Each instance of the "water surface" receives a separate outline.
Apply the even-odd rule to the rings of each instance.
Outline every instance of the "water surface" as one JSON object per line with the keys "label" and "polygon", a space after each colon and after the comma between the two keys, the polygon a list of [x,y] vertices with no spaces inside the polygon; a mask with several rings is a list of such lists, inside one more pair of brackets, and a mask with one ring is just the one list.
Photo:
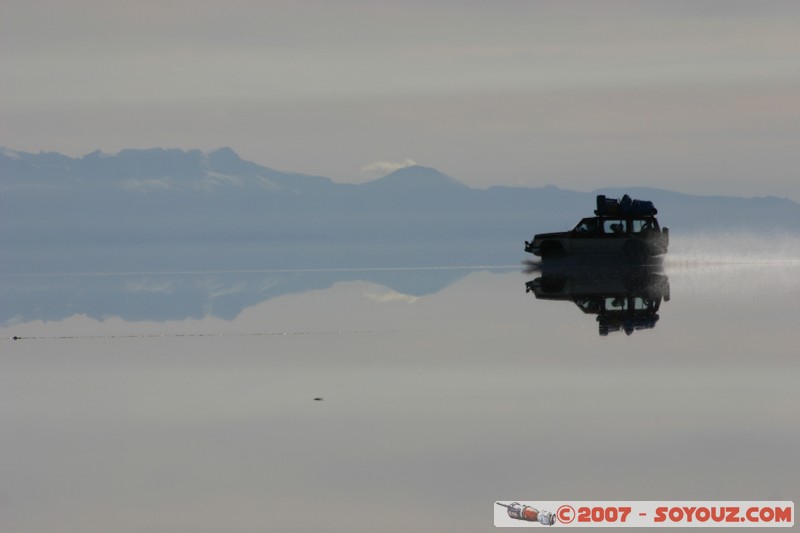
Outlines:
{"label": "water surface", "polygon": [[[541,299],[525,287],[544,273],[520,268],[326,269],[247,272],[167,272],[2,276],[3,326],[0,332],[0,421],[5,439],[0,461],[0,528],[5,531],[249,532],[254,531],[490,531],[495,500],[694,500],[799,500],[800,398],[797,324],[800,264],[789,261],[712,261],[674,257],[660,271],[669,284],[648,327],[603,330],[597,316],[569,298]],[[610,289],[572,280],[573,286],[603,296]],[[611,289],[640,290],[612,279]]]}

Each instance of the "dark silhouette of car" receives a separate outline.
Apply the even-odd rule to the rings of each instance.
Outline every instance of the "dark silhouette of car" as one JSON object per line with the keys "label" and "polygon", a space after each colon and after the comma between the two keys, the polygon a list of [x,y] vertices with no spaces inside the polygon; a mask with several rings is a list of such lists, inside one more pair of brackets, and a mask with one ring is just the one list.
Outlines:
{"label": "dark silhouette of car", "polygon": [[551,266],[542,265],[542,276],[526,283],[526,292],[532,292],[537,299],[555,301],[573,301],[583,313],[597,315],[598,331],[602,337],[616,331],[624,331],[628,336],[635,331],[654,328],[659,319],[658,312],[662,301],[670,301],[670,289],[668,279],[661,265],[641,265],[621,264],[598,267],[564,266],[559,262]]}
{"label": "dark silhouette of car", "polygon": [[637,261],[667,253],[669,241],[669,228],[661,228],[655,216],[657,212],[651,201],[632,200],[627,194],[620,200],[608,199],[603,195],[598,195],[595,217],[584,218],[571,231],[537,234],[531,242],[525,241],[525,251],[544,258],[568,255],[621,255]]}

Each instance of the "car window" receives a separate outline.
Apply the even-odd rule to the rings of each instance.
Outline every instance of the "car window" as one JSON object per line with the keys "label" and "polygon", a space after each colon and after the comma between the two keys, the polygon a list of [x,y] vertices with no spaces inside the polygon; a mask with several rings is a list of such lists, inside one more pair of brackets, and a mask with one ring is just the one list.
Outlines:
{"label": "car window", "polygon": [[643,220],[632,220],[631,231],[634,233],[640,233],[644,231],[650,231],[656,229],[653,221],[648,219]]}
{"label": "car window", "polygon": [[603,232],[606,234],[625,234],[627,231],[627,223],[625,220],[611,219],[607,219],[603,221]]}
{"label": "car window", "polygon": [[651,311],[656,311],[658,302],[653,299],[649,299],[641,297],[636,297],[634,300],[634,310]]}
{"label": "car window", "polygon": [[597,313],[601,310],[600,307],[600,302],[596,299],[585,298],[583,299],[576,299],[575,302],[584,312],[591,313]]}
{"label": "car window", "polygon": [[584,219],[575,227],[574,232],[579,233],[597,233],[597,219]]}
{"label": "car window", "polygon": [[628,309],[628,300],[623,297],[605,297],[605,309],[608,311],[623,311]]}

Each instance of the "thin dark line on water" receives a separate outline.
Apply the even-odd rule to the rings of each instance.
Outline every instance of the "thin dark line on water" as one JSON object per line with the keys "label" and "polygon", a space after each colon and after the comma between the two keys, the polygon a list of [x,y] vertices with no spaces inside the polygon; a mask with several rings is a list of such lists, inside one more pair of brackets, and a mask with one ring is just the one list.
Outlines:
{"label": "thin dark line on water", "polygon": [[391,272],[396,271],[400,272],[452,270],[507,270],[518,269],[520,265],[454,265],[449,266],[397,267],[368,267],[352,268],[348,267],[336,268],[299,268],[277,269],[231,270],[143,271],[117,272],[84,272],[30,273],[14,274],[0,273],[0,277],[11,278],[36,277],[102,277],[148,275],[199,275],[252,274],[291,273],[382,272]]}
{"label": "thin dark line on water", "polygon": [[16,341],[61,340],[104,340],[137,339],[144,340],[170,338],[213,338],[236,337],[265,337],[298,336],[376,335],[409,332],[405,330],[331,330],[329,331],[291,331],[269,332],[242,332],[192,333],[167,333],[133,334],[85,335],[66,335],[44,336],[31,335],[25,336],[14,336],[6,339]]}

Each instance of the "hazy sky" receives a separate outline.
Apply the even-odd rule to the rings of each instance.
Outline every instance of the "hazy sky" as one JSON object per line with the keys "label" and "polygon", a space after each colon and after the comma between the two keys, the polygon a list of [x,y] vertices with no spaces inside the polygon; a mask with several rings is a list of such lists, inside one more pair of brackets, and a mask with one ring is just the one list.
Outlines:
{"label": "hazy sky", "polygon": [[363,181],[396,163],[413,161],[435,167],[476,188],[495,184],[546,185],[585,190],[606,186],[645,185],[703,194],[774,195],[800,200],[800,1],[682,1],[637,2],[615,1],[302,1],[0,0],[0,145],[24,151],[60,151],[76,157],[100,148],[106,152],[155,146],[210,149],[229,145],[246,158],[274,168],[326,175],[338,181]]}

